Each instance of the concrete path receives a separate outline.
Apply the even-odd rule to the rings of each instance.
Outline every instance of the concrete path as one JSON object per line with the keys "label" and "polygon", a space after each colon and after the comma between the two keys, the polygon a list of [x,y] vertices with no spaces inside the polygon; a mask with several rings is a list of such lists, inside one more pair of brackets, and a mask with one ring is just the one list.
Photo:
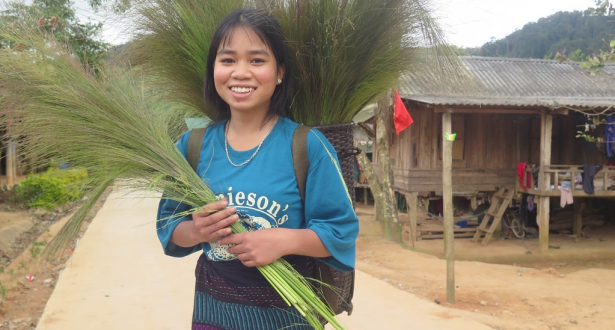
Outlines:
{"label": "concrete path", "polygon": [[[60,277],[36,330],[163,330],[190,329],[194,280],[194,269],[199,255],[178,259],[164,256],[155,232],[154,222],[158,198],[141,199],[137,196],[123,195],[113,192],[90,225]],[[340,319],[350,330],[387,329],[487,330],[492,328],[463,316],[467,314],[427,302],[357,270],[354,313],[349,317],[344,314]]]}

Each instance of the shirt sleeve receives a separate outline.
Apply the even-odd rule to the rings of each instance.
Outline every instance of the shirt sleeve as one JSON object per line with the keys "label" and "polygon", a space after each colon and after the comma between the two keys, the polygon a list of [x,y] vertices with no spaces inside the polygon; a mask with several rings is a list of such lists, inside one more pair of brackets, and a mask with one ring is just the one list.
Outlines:
{"label": "shirt sleeve", "polygon": [[[193,219],[189,216],[179,217],[174,217],[174,214],[186,211],[192,208],[190,205],[165,198],[164,197],[160,200],[157,215],[156,228],[158,237],[162,245],[165,254],[174,257],[183,257],[189,255],[202,249],[200,244],[190,247],[181,247],[170,241],[174,230],[180,222]],[[176,145],[180,152],[186,157],[187,143],[190,132],[188,132],[182,136]]]}
{"label": "shirt sleeve", "polygon": [[319,237],[330,253],[330,257],[320,259],[325,263],[337,269],[344,271],[352,271],[355,266],[356,242],[359,229],[359,223],[344,182],[336,152],[327,139],[318,130],[311,130],[308,134],[308,154],[310,162],[306,183],[305,212],[307,223],[307,228],[313,230]]}

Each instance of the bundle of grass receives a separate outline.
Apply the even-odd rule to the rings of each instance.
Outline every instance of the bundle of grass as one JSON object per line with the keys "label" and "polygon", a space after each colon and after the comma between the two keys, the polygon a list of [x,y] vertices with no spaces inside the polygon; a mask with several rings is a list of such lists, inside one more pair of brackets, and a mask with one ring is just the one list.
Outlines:
{"label": "bundle of grass", "polygon": [[[73,165],[87,169],[91,182],[87,200],[49,245],[45,252],[50,257],[66,248],[74,239],[86,214],[107,187],[116,184],[128,190],[165,192],[165,197],[191,205],[200,206],[216,201],[216,197],[196,173],[175,146],[174,141],[185,128],[183,119],[191,115],[192,109],[166,101],[133,72],[116,68],[112,70],[97,69],[98,76],[83,66],[69,48],[58,44],[53,38],[39,30],[0,28],[0,37],[25,46],[21,51],[8,48],[0,51],[0,82],[8,92],[0,96],[0,109],[5,109],[3,120],[14,125],[10,136],[21,138],[23,152],[34,159],[48,159],[56,156]],[[317,296],[309,283],[283,259],[258,268],[289,305],[295,306],[314,328],[321,329],[320,316],[338,329],[344,329],[330,309]],[[246,230],[240,223],[232,225],[234,233]],[[185,213],[190,214],[196,212],[196,208]]]}
{"label": "bundle of grass", "polygon": [[319,0],[315,1],[297,0],[215,0],[209,1],[187,0],[143,0],[136,3],[133,13],[137,34],[126,55],[132,64],[145,66],[169,91],[169,98],[201,109],[208,117],[215,118],[215,114],[203,103],[202,92],[209,44],[217,23],[231,10],[242,7],[255,7],[270,10],[279,21],[289,44],[295,78],[294,100],[291,111],[294,120],[305,125],[339,124],[349,122],[360,110],[396,85],[402,73],[411,72],[419,73],[436,65],[445,76],[456,77],[460,75],[461,70],[453,51],[446,46],[441,31],[433,19],[426,1],[412,0]]}

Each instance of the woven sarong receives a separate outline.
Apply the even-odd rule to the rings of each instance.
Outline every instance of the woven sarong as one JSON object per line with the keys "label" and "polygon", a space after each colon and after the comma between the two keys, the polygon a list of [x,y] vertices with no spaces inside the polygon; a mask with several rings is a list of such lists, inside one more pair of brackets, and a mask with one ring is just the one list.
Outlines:
{"label": "woven sarong", "polygon": [[[192,330],[276,330],[280,329],[297,330],[309,330],[313,329],[295,308],[289,307],[256,268],[245,267],[238,261],[217,262],[209,261],[203,253],[198,261],[195,273],[196,277]],[[292,257],[287,259],[300,273],[306,274],[306,261],[304,257]]]}

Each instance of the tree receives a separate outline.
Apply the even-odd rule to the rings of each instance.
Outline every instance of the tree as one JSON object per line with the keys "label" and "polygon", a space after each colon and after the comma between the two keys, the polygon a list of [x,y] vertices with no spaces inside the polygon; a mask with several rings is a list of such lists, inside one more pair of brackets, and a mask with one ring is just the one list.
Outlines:
{"label": "tree", "polygon": [[596,6],[595,8],[589,8],[588,10],[590,14],[590,15],[603,16],[611,16],[615,15],[615,11],[613,10],[613,6],[610,2],[610,0],[595,0]]}
{"label": "tree", "polygon": [[522,28],[499,40],[492,40],[481,47],[478,55],[526,58],[553,58],[553,54],[559,53],[563,55],[569,54],[578,49],[583,53],[588,54],[597,53],[604,45],[604,40],[610,40],[615,29],[615,23],[612,18],[604,15],[591,15],[589,10],[583,12],[579,11],[571,12],[560,12],[527,24]]}
{"label": "tree", "polygon": [[[53,34],[58,41],[69,44],[84,65],[95,68],[101,65],[108,49],[109,45],[100,39],[100,34],[102,27],[102,23],[81,23],[77,17],[73,8],[70,0],[34,0],[30,6],[20,2],[12,2],[8,4],[6,9],[0,12],[0,24],[31,26],[36,25],[45,30]],[[19,45],[12,45],[11,40],[4,40],[2,43],[4,47],[15,47]]]}
{"label": "tree", "polygon": [[[592,56],[588,56],[586,60],[582,64],[582,68],[588,70],[593,75],[597,74],[604,66],[607,62],[615,62],[615,39],[612,39],[608,45],[607,50],[602,50]],[[615,12],[612,5],[609,0],[596,0],[596,8],[589,8],[588,10],[591,15],[596,16],[615,16]]]}

